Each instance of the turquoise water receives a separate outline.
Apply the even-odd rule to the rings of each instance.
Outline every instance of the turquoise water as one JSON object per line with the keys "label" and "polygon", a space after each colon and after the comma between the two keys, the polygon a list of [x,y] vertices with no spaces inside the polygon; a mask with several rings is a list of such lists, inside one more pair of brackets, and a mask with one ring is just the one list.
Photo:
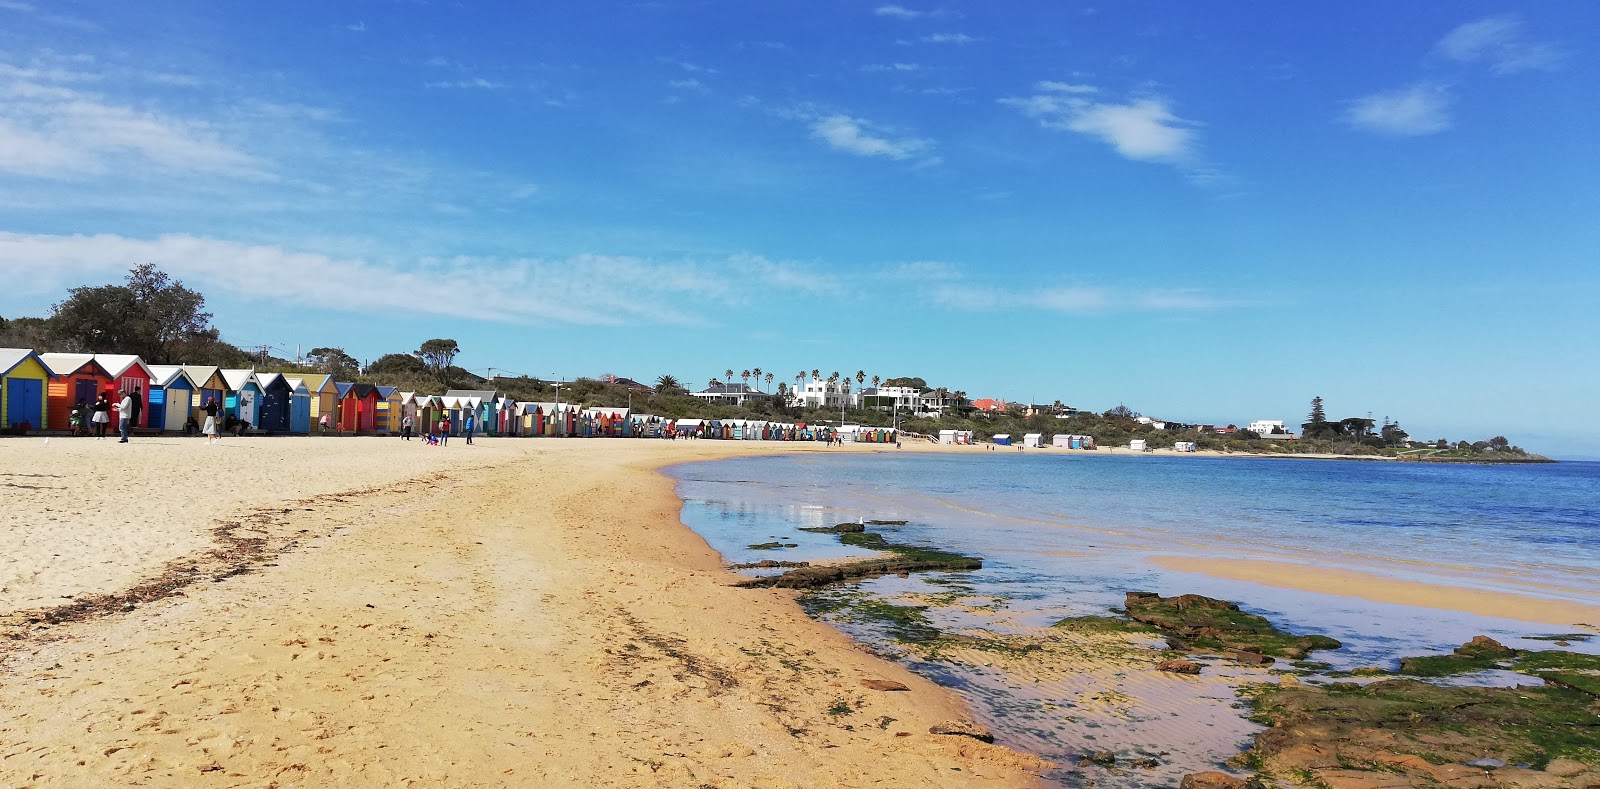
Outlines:
{"label": "turquoise water", "polygon": [[[817,559],[851,554],[832,537],[797,530],[859,519],[906,520],[905,526],[878,527],[893,540],[950,548],[984,557],[984,569],[961,577],[979,593],[1004,599],[1004,614],[989,623],[991,629],[1038,627],[1070,615],[1103,614],[1132,590],[1201,594],[1233,600],[1292,631],[1326,633],[1346,643],[1345,649],[1315,655],[1341,669],[1390,664],[1401,655],[1447,650],[1482,632],[1524,649],[1550,648],[1524,636],[1572,632],[1577,622],[1546,625],[1285,589],[1161,569],[1148,559],[1153,556],[1265,559],[1600,605],[1600,463],[1491,466],[1230,458],[1108,456],[1006,451],[947,454],[812,454],[687,464],[671,469],[685,503],[683,519],[731,562]],[[980,716],[997,723],[1016,715],[1004,681],[905,657],[914,669],[968,694]],[[1037,727],[1021,745],[1057,758],[1084,744],[1064,725]],[[885,579],[861,583],[858,588],[894,598],[932,579]],[[867,626],[844,624],[848,633],[881,649],[889,640]],[[746,546],[776,540],[798,547],[752,551]],[[1593,640],[1569,648],[1600,652]],[[955,623],[960,613],[934,614]]]}

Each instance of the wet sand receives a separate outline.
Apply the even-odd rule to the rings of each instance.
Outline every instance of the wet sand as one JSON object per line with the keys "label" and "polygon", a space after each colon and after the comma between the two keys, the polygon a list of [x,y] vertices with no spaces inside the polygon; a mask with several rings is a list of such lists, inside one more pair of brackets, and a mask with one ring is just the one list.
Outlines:
{"label": "wet sand", "polygon": [[[931,724],[967,715],[954,694],[857,648],[847,637],[803,615],[786,591],[733,589],[717,554],[680,523],[671,482],[652,470],[665,463],[781,451],[858,451],[737,442],[483,440],[473,448],[426,449],[383,439],[246,439],[212,453],[196,442],[166,439],[65,447],[32,440],[0,442],[7,482],[33,484],[26,507],[7,507],[7,525],[26,534],[26,554],[7,567],[7,608],[0,620],[0,786],[227,786],[1031,786],[1037,759],[967,738],[930,735]],[[243,574],[200,575],[170,597],[83,621],[53,624],[37,610],[50,595],[105,593],[138,577],[182,572],[219,521],[240,523],[272,550]],[[257,483],[195,506],[196,491],[233,472]],[[859,682],[871,678],[904,682],[909,692],[868,691]],[[91,529],[47,528],[46,507]],[[84,493],[85,479],[108,487]],[[128,537],[144,526],[156,537]]]}

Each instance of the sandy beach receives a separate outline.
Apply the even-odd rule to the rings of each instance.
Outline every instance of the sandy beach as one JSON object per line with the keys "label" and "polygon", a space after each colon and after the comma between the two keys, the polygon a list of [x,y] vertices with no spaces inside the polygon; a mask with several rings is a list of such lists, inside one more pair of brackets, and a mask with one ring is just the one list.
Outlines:
{"label": "sandy beach", "polygon": [[[830,450],[729,442],[557,441],[482,440],[472,448],[425,449],[389,439],[253,439],[208,449],[196,440],[154,439],[130,443],[0,441],[7,495],[4,536],[6,614],[0,636],[0,786],[229,786],[1030,786],[1037,759],[964,737],[931,735],[929,726],[967,714],[953,694],[863,650],[794,607],[790,592],[733,589],[717,555],[677,520],[680,504],[658,465],[748,453]],[[114,594],[154,577],[184,582],[151,602]],[[257,553],[248,566],[211,544],[219,527]],[[862,679],[896,680],[909,692],[868,691]],[[76,605],[87,619],[55,623],[50,611]]]}

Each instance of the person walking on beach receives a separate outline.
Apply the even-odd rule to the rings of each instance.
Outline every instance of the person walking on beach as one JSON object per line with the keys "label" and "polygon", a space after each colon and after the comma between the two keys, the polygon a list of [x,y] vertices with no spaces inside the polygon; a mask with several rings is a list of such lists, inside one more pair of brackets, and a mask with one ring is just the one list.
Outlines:
{"label": "person walking on beach", "polygon": [[450,423],[448,415],[442,415],[438,422],[438,429],[441,447],[447,445],[450,429]]}
{"label": "person walking on beach", "polygon": [[208,398],[202,407],[206,418],[201,432],[207,437],[207,445],[212,445],[219,440],[217,423],[216,419],[219,409],[215,398]]}
{"label": "person walking on beach", "polygon": [[133,399],[130,393],[124,390],[119,392],[121,398],[118,404],[119,443],[128,443],[131,423],[133,415]]}
{"label": "person walking on beach", "polygon": [[142,391],[139,387],[135,387],[132,392],[132,421],[130,425],[130,429],[138,427],[141,418],[144,405]]}
{"label": "person walking on beach", "polygon": [[413,418],[408,414],[403,417],[401,424],[401,435],[402,439],[407,441],[411,440],[411,435],[413,427]]}
{"label": "person walking on beach", "polygon": [[475,417],[470,414],[464,418],[463,427],[465,439],[465,443],[469,445],[473,444],[473,433],[475,426]]}
{"label": "person walking on beach", "polygon": [[92,406],[92,414],[91,418],[97,440],[105,439],[109,424],[109,413],[111,409],[111,404],[106,393],[101,391]]}

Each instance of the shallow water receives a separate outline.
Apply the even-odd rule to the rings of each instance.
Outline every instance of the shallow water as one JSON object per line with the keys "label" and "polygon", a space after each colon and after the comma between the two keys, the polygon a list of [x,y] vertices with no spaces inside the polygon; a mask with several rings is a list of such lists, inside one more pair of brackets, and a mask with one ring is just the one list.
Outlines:
{"label": "shallow water", "polygon": [[[1003,605],[977,623],[960,610],[932,609],[928,615],[942,626],[978,626],[997,632],[1023,633],[1070,615],[1104,614],[1132,590],[1200,594],[1232,600],[1294,632],[1322,632],[1345,642],[1345,648],[1312,656],[1339,669],[1392,664],[1400,655],[1445,651],[1483,632],[1521,649],[1551,649],[1551,644],[1521,638],[1573,629],[1285,589],[1161,569],[1146,558],[1161,555],[1306,561],[1407,579],[1593,603],[1600,602],[1600,463],[1500,466],[1079,455],[1036,450],[933,454],[766,457],[683,465],[671,469],[685,503],[683,519],[731,562],[802,561],[858,554],[828,535],[797,530],[861,519],[907,520],[904,526],[873,526],[894,541],[926,544],[983,556],[984,570],[960,576],[976,596],[1001,598]],[[1059,684],[1020,681],[981,666],[918,662],[904,656],[917,671],[962,691],[1010,743],[1059,761],[1110,741],[1129,753],[1168,751],[1160,774],[1097,776],[1101,783],[1162,782],[1182,769],[1201,769],[1233,754],[1253,733],[1228,698],[1196,699],[1156,692],[1172,709],[1127,708],[1121,724],[1108,727],[1106,715],[1083,717],[1051,701]],[[1207,748],[1182,750],[1175,743],[1137,742],[1139,720],[1158,715],[1183,716],[1188,725],[1213,728]],[[928,584],[891,578],[863,582],[859,587],[894,599]],[[841,623],[858,640],[894,652],[888,639],[868,625]],[[752,551],[746,546],[777,540],[798,547]],[[1600,652],[1597,639],[1568,646],[1575,651]]]}

